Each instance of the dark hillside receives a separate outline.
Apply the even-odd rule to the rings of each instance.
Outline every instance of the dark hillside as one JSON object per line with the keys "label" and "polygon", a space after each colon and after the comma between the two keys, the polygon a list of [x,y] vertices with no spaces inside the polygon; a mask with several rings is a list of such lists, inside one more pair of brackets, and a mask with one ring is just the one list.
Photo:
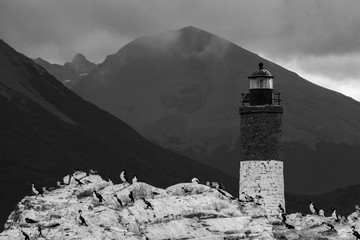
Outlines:
{"label": "dark hillside", "polygon": [[129,178],[136,174],[139,180],[147,182],[157,186],[165,187],[178,182],[187,182],[196,176],[202,181],[210,180],[224,182],[231,193],[237,193],[237,180],[217,170],[165,149],[145,139],[122,121],[107,112],[84,100],[65,87],[44,69],[13,49],[4,42],[0,41],[0,174],[0,195],[2,206],[0,210],[0,220],[2,224],[16,204],[23,196],[31,194],[30,182],[34,182],[38,186],[53,186],[65,175],[71,173],[73,168],[87,169],[96,167],[102,175],[111,177],[114,182],[119,182],[119,174],[123,169],[127,169]]}

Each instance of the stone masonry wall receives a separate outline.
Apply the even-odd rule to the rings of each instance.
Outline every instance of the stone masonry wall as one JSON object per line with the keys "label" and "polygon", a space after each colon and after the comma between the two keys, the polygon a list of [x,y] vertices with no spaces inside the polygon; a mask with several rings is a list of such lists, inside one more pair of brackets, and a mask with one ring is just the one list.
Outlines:
{"label": "stone masonry wall", "polygon": [[268,215],[279,215],[279,210],[278,205],[281,204],[285,210],[284,184],[283,167],[283,162],[274,160],[264,161],[255,161],[240,161],[240,184],[239,195],[240,199],[244,199],[244,193],[255,198],[257,195],[262,197],[260,202],[264,205],[267,211]]}
{"label": "stone masonry wall", "polygon": [[241,147],[239,195],[241,199],[246,194],[255,198],[256,195],[261,196],[262,201],[269,215],[279,215],[279,210],[278,205],[281,204],[285,209],[284,184],[282,136],[282,117],[283,109],[281,106],[267,105],[265,106],[254,106],[240,107],[241,123]]}
{"label": "stone masonry wall", "polygon": [[241,161],[252,160],[269,160],[274,159],[280,161],[283,159],[282,152],[283,152],[282,143],[282,118],[283,108],[280,106],[250,106],[248,107],[240,107],[241,123]]}

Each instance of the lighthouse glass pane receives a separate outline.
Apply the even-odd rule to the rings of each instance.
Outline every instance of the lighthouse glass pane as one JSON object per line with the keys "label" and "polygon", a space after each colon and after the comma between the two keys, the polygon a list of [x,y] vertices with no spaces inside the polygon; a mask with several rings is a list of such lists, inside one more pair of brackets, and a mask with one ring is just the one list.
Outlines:
{"label": "lighthouse glass pane", "polygon": [[250,89],[273,89],[273,79],[271,78],[258,78],[254,79],[250,79]]}

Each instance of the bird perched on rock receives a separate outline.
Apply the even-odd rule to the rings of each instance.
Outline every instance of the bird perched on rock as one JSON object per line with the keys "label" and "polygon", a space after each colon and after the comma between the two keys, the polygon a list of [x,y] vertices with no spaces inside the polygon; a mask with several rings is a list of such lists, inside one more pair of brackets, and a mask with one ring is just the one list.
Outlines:
{"label": "bird perched on rock", "polygon": [[95,191],[97,190],[93,190],[93,194],[95,198],[96,197],[100,203],[101,202],[104,200],[102,196],[102,195],[97,192]]}
{"label": "bird perched on rock", "polygon": [[245,201],[248,202],[253,202],[254,200],[254,198],[253,197],[249,195],[244,192],[242,192],[242,194],[245,198]]}
{"label": "bird perched on rock", "polygon": [[38,196],[39,195],[43,196],[44,193],[42,189],[35,188],[35,186],[32,182],[31,186],[32,184],[32,191],[34,194]]}
{"label": "bird perched on rock", "polygon": [[66,183],[64,178],[64,184],[66,185],[70,185],[71,181],[72,175],[69,174],[68,177],[67,181],[68,180]]}
{"label": "bird perched on rock", "polygon": [[325,210],[321,209],[319,211],[319,216],[326,217],[324,215],[324,211]]}
{"label": "bird perched on rock", "polygon": [[331,231],[336,231],[333,225],[329,223],[324,222],[321,224],[323,224],[329,228],[328,230]]}
{"label": "bird perched on rock", "polygon": [[355,226],[351,226],[352,232],[352,234],[357,238],[355,239],[360,239],[360,236],[359,231],[358,233],[355,229]]}
{"label": "bird perched on rock", "polygon": [[143,233],[141,233],[142,239],[145,240],[149,240],[149,238]]}
{"label": "bird perched on rock", "polygon": [[98,173],[99,172],[95,169],[89,169],[89,174],[93,174],[93,175]]}
{"label": "bird perched on rock", "polygon": [[129,195],[128,195],[132,203],[133,202],[134,204],[135,200],[133,194],[133,193],[134,192],[130,191]]}
{"label": "bird perched on rock", "polygon": [[153,191],[151,191],[152,195],[154,195],[155,196],[160,194],[160,193]]}
{"label": "bird perched on rock", "polygon": [[190,191],[184,187],[182,187],[182,191],[183,190],[185,194],[188,194],[192,191]]}
{"label": "bird perched on rock", "polygon": [[39,236],[44,237],[42,234],[42,230],[40,226],[38,226],[37,229],[39,233],[38,237],[41,237]]}
{"label": "bird perched on rock", "polygon": [[144,198],[142,198],[143,201],[146,205],[146,209],[151,208],[153,211],[154,209],[150,202],[148,201]]}
{"label": "bird perched on rock", "polygon": [[123,170],[120,174],[120,178],[123,183],[129,182],[128,181],[126,174],[126,170]]}
{"label": "bird perched on rock", "polygon": [[112,186],[113,184],[113,183],[110,177],[108,177],[108,181]]}
{"label": "bird perched on rock", "polygon": [[59,187],[63,187],[65,185],[63,184],[59,181],[57,181],[57,186]]}
{"label": "bird perched on rock", "polygon": [[50,192],[56,189],[53,187],[45,187],[42,189],[48,192]]}
{"label": "bird perched on rock", "polygon": [[280,213],[280,217],[281,217],[283,223],[285,223],[287,219],[285,213]]}
{"label": "bird perched on rock", "polygon": [[280,213],[285,213],[285,211],[281,204],[278,205],[278,206]]}
{"label": "bird perched on rock", "polygon": [[338,217],[337,218],[337,213],[335,208],[334,207],[331,215],[331,219],[332,218],[336,220]]}
{"label": "bird perched on rock", "polygon": [[78,213],[79,213],[78,218],[80,221],[80,225],[83,225],[88,226],[88,225],[85,220],[82,216],[82,210],[79,210]]}
{"label": "bird perched on rock", "polygon": [[292,225],[288,224],[285,222],[285,227],[289,229],[294,229],[296,228]]}
{"label": "bird perched on rock", "polygon": [[219,189],[225,190],[223,189],[225,189],[225,185],[223,183],[219,183],[218,188]]}
{"label": "bird perched on rock", "polygon": [[360,206],[359,205],[355,205],[355,209],[357,213],[360,213]]}
{"label": "bird perched on rock", "polygon": [[30,238],[28,234],[26,233],[21,229],[20,230],[21,232],[24,237],[24,240],[30,240]]}
{"label": "bird perched on rock", "polygon": [[73,176],[74,179],[77,183],[79,185],[82,187],[82,185],[85,184],[78,179],[74,177]]}
{"label": "bird perched on rock", "polygon": [[191,182],[194,184],[199,184],[199,182],[198,178],[192,178]]}
{"label": "bird perched on rock", "polygon": [[139,182],[138,181],[137,176],[135,174],[132,180],[132,184]]}
{"label": "bird perched on rock", "polygon": [[25,218],[25,222],[28,223],[34,224],[32,223],[38,223],[39,221],[34,220],[30,218]]}
{"label": "bird perched on rock", "polygon": [[115,193],[114,196],[117,200],[117,202],[121,205],[119,206],[123,207],[123,203],[122,202]]}
{"label": "bird perched on rock", "polygon": [[315,206],[313,202],[309,202],[309,207],[312,214],[314,214],[318,215],[319,214],[318,210]]}
{"label": "bird perched on rock", "polygon": [[259,195],[255,195],[255,199],[257,203],[261,203],[262,200],[263,202],[263,197]]}

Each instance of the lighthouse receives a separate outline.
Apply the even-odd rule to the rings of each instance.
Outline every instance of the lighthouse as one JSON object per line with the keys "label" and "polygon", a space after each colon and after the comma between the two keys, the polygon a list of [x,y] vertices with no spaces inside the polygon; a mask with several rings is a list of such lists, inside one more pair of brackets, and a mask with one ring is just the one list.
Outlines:
{"label": "lighthouse", "polygon": [[259,200],[266,210],[268,215],[279,215],[279,203],[285,210],[283,153],[282,140],[282,119],[283,109],[280,105],[280,93],[273,91],[274,82],[274,76],[267,70],[263,68],[263,63],[259,63],[259,67],[248,77],[249,81],[249,92],[242,94],[242,105],[239,109],[240,119],[241,147],[240,172],[239,193],[240,199],[245,199],[245,196],[250,196]]}

